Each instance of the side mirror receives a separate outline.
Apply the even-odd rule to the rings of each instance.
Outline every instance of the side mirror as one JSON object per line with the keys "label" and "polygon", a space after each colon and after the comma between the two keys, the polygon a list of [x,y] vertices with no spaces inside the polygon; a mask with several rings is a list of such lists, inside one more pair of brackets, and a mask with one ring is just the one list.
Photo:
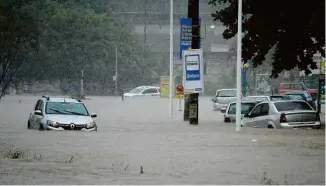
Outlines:
{"label": "side mirror", "polygon": [[212,98],[212,101],[215,102],[216,100],[216,98]]}
{"label": "side mirror", "polygon": [[226,113],[226,108],[224,107],[221,108],[221,113]]}
{"label": "side mirror", "polygon": [[249,118],[250,117],[249,113],[246,113],[244,116],[244,117]]}
{"label": "side mirror", "polygon": [[97,114],[95,113],[91,113],[91,115],[89,115],[93,118],[96,118],[97,116]]}
{"label": "side mirror", "polygon": [[35,110],[34,113],[36,115],[42,115],[42,111],[40,110]]}

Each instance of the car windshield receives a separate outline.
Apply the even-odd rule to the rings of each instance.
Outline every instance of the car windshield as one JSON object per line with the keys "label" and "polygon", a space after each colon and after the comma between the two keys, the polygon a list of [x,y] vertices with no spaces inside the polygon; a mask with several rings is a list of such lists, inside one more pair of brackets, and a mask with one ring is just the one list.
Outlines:
{"label": "car windshield", "polygon": [[63,102],[48,102],[46,105],[46,113],[49,114],[58,114],[73,115],[77,115],[88,116],[89,114],[83,103],[79,103]]}
{"label": "car windshield", "polygon": [[275,108],[276,106],[277,110],[281,112],[282,111],[299,110],[313,110],[309,105],[308,103],[301,101],[294,101],[292,102],[281,102],[275,103]]}
{"label": "car windshield", "polygon": [[129,91],[129,93],[139,93],[143,91],[145,89],[142,87],[137,87]]}
{"label": "car windshield", "polygon": [[258,97],[259,96],[251,97],[250,96],[248,97],[243,98],[243,100],[250,100],[259,101],[263,101],[268,100],[268,98],[264,96]]}
{"label": "car windshield", "polygon": [[285,94],[288,96],[292,99],[295,100],[305,100],[303,95],[299,94]]}
{"label": "car windshield", "polygon": [[[246,114],[250,112],[255,105],[257,103],[241,103],[241,114]],[[232,103],[229,108],[228,113],[229,114],[236,114],[236,103]]]}
{"label": "car windshield", "polygon": [[217,92],[216,97],[236,97],[236,90],[221,90]]}

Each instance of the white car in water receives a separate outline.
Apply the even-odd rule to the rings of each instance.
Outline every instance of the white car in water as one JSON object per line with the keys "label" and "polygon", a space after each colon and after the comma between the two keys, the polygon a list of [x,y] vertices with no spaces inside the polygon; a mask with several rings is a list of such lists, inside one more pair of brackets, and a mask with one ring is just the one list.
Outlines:
{"label": "white car in water", "polygon": [[[227,108],[228,104],[231,102],[237,101],[235,100],[237,99],[236,96],[237,90],[235,89],[220,89],[218,90],[217,90],[215,95],[212,99],[213,105],[213,110],[221,110],[222,107]],[[242,99],[242,95],[241,93],[241,97]]]}
{"label": "white car in water", "polygon": [[138,87],[137,87],[133,89],[128,92],[123,94],[124,97],[131,97],[148,96],[160,96],[160,87],[156,86],[140,86]]}

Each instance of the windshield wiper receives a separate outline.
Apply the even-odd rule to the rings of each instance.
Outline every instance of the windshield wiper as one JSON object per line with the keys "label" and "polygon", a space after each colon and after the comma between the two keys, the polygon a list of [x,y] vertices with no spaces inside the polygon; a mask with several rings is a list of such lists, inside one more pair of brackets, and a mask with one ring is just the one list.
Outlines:
{"label": "windshield wiper", "polygon": [[77,115],[85,116],[85,114],[77,112],[65,110],[63,111]]}
{"label": "windshield wiper", "polygon": [[66,113],[59,110],[50,108],[49,110],[57,112],[57,113],[66,114]]}

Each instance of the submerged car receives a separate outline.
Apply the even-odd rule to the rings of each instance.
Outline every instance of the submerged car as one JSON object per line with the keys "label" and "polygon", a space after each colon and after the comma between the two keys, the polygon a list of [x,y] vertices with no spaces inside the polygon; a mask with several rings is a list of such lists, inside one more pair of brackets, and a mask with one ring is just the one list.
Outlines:
{"label": "submerged car", "polygon": [[[221,111],[222,113],[226,113],[224,115],[224,122],[235,122],[236,120],[236,102],[231,102],[226,109],[222,108]],[[250,112],[259,101],[255,101],[254,100],[250,101],[241,101],[241,119],[242,119],[244,115]]]}
{"label": "submerged car", "polygon": [[[213,110],[221,110],[222,107],[226,108],[230,102],[236,101],[236,93],[237,93],[236,89],[221,89],[217,90],[215,95],[212,99],[213,105]],[[242,94],[241,95],[242,97]]]}
{"label": "submerged car", "polygon": [[133,89],[128,92],[123,94],[124,97],[129,97],[146,96],[160,96],[160,87],[154,86],[140,86],[138,87],[137,87]]}
{"label": "submerged car", "polygon": [[320,117],[318,113],[305,101],[301,100],[283,100],[281,101],[264,101],[257,104],[249,113],[244,115],[244,117],[241,121],[241,125],[246,126],[258,127],[279,128],[288,128],[307,127],[320,128],[321,126]]}
{"label": "submerged car", "polygon": [[62,98],[51,98],[47,96],[43,96],[42,98],[38,100],[35,106],[33,111],[30,115],[28,120],[27,127],[29,129],[37,129],[41,131],[48,130],[74,130],[93,131],[97,131],[97,126],[94,120],[98,115],[94,113],[90,114],[82,101],[74,99]]}

